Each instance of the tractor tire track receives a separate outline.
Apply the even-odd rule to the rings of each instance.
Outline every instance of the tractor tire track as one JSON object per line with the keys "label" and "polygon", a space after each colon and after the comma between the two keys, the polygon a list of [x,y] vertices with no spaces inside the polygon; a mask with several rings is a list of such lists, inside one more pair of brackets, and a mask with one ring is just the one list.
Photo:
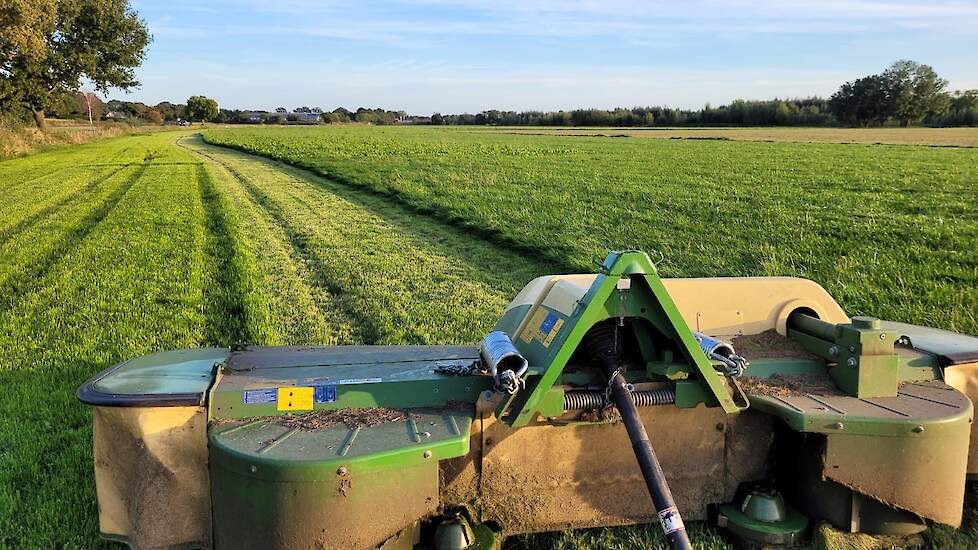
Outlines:
{"label": "tractor tire track", "polygon": [[241,248],[233,211],[216,186],[203,163],[197,163],[196,175],[204,216],[204,237],[203,248],[205,271],[210,271],[211,284],[204,287],[205,331],[205,340],[208,344],[225,346],[239,343],[250,344],[267,344],[268,306],[255,299],[251,294],[253,282],[248,267],[249,262]]}
{"label": "tractor tire track", "polygon": [[31,269],[25,272],[11,276],[0,288],[0,315],[10,309],[32,290],[43,285],[42,280],[59,259],[84,240],[91,231],[113,210],[142,176],[150,165],[144,163],[120,185],[113,193],[69,231],[43,256],[34,263]]}
{"label": "tractor tire track", "polygon": [[53,213],[78,198],[88,194],[129,166],[130,165],[119,165],[114,170],[96,177],[85,186],[72,192],[51,204],[28,216],[8,227],[0,229],[0,246],[16,234],[28,228],[41,219]]}
{"label": "tractor tire track", "polygon": [[336,310],[347,321],[346,325],[354,329],[353,342],[365,344],[377,343],[381,333],[378,327],[372,323],[361,318],[357,306],[346,299],[344,289],[333,283],[321,270],[309,267],[321,264],[321,260],[308,244],[313,240],[313,236],[290,222],[282,206],[270,197],[233,166],[199,149],[186,147],[181,142],[181,146],[219,165],[228,172],[247,194],[250,200],[284,235],[290,250],[290,256],[298,260],[297,267],[307,275],[306,280],[319,296],[316,300],[320,310]]}
{"label": "tractor tire track", "polygon": [[349,188],[314,173],[262,157],[204,143],[198,137],[186,143],[191,150],[221,165],[239,184],[253,206],[267,213],[312,277],[306,282],[336,298],[353,325],[362,329],[357,343],[460,343],[477,340],[491,326],[506,303],[526,282],[541,273],[555,272],[554,266],[539,258],[519,253],[408,209],[391,198]]}

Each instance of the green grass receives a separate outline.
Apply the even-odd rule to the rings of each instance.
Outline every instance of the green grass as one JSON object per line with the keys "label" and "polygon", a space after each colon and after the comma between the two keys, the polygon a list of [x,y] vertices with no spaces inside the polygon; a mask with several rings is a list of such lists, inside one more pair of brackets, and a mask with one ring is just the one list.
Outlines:
{"label": "green grass", "polygon": [[[533,276],[570,269],[587,270],[608,248],[643,247],[661,252],[665,275],[796,274],[822,281],[852,313],[861,312],[975,332],[976,151],[948,149],[494,135],[460,130],[367,128],[210,131],[207,138],[307,166],[330,177],[209,144],[184,133],[114,139],[0,162],[0,415],[0,548],[99,547],[92,466],[90,412],[73,398],[76,386],[112,363],[155,350],[239,342],[268,344],[459,343],[476,341],[491,327],[505,303]],[[627,548],[662,545],[655,526],[599,529],[514,538],[510,548],[570,549]],[[928,535],[932,547],[970,547],[978,540],[975,487],[971,487],[963,530],[939,528]],[[698,548],[725,547],[713,532],[697,530]]]}
{"label": "green grass", "polygon": [[978,332],[978,257],[974,252],[978,238],[978,150],[898,146],[655,140],[505,135],[422,128],[310,128],[209,130],[205,139],[304,166],[348,184],[391,196],[413,208],[502,243],[518,246],[572,270],[589,269],[608,249],[641,248],[652,253],[666,276],[761,275],[798,275],[819,281],[852,314],[868,314],[974,333]]}

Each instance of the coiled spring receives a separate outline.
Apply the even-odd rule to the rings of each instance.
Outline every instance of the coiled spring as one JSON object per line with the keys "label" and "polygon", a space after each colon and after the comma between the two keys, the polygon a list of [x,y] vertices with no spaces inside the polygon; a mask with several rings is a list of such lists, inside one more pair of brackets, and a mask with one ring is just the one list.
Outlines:
{"label": "coiled spring", "polygon": [[[608,405],[603,392],[597,391],[569,391],[564,394],[564,410],[585,410],[602,408]],[[636,406],[642,407],[663,405],[675,403],[676,395],[673,389],[654,389],[653,390],[633,391],[631,394]]]}

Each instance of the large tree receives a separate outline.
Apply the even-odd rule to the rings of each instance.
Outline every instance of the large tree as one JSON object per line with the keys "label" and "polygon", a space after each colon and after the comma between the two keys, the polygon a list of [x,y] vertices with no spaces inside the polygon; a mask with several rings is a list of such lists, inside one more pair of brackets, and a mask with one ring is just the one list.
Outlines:
{"label": "large tree", "polygon": [[938,76],[932,67],[907,60],[898,60],[882,74],[891,103],[891,115],[904,126],[909,126],[913,122],[917,122],[926,116],[945,111],[949,103],[949,98],[946,92],[948,81]]}
{"label": "large tree", "polygon": [[186,110],[186,116],[189,121],[211,121],[216,119],[221,114],[216,100],[204,96],[198,95],[190,97],[187,101]]}
{"label": "large tree", "polygon": [[881,74],[867,76],[844,84],[830,99],[830,107],[839,120],[844,123],[862,125],[873,123],[883,124],[889,119],[894,119],[907,126],[928,116],[946,111],[950,96],[945,92],[948,82],[938,76],[932,67],[907,60],[898,60]]}
{"label": "large tree", "polygon": [[127,0],[5,0],[0,7],[0,107],[4,110],[27,109],[32,112],[39,127],[45,128],[44,111],[72,91],[80,87],[82,77],[91,82],[97,90],[106,93],[110,88],[131,89],[139,84],[135,77],[135,69],[142,61],[151,38],[145,24],[130,7]]}

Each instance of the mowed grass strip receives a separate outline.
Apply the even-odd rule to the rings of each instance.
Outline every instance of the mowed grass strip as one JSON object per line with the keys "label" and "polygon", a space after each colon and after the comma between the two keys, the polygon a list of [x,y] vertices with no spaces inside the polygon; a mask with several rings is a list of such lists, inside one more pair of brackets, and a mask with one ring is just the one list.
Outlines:
{"label": "mowed grass strip", "polygon": [[500,135],[459,129],[333,127],[210,130],[204,136],[209,141],[269,156],[318,171],[348,185],[392,196],[412,208],[506,245],[525,248],[573,270],[587,270],[610,249],[639,248],[650,252],[665,276],[793,275],[813,279],[827,288],[850,314],[867,314],[978,334],[978,256],[973,252],[978,246],[978,150],[901,146],[765,143],[734,141],[592,139],[568,137]]}
{"label": "mowed grass strip", "polygon": [[85,192],[81,193],[78,200],[19,232],[13,233],[10,239],[0,245],[0,311],[12,306],[19,296],[43,279],[45,272],[69,250],[76,245],[113,209],[142,174],[146,167],[137,167],[116,173],[115,177],[111,177]]}
{"label": "mowed grass strip", "polygon": [[408,209],[381,197],[366,197],[342,185],[281,164],[188,140],[188,144],[229,171],[240,190],[229,190],[230,196],[239,196],[243,189],[252,205],[261,209],[267,223],[277,226],[300,270],[311,277],[310,286],[329,297],[319,308],[336,330],[327,343],[470,343],[478,341],[495,322],[506,303],[531,277],[551,271],[553,266],[482,241],[445,224],[420,218]]}
{"label": "mowed grass strip", "polygon": [[202,301],[208,322],[205,328],[205,342],[211,345],[227,346],[239,343],[266,343],[274,339],[269,308],[262,289],[259,273],[251,249],[247,245],[236,213],[232,204],[217,187],[210,170],[201,163],[196,168],[195,173],[199,188],[204,221],[203,244],[205,273],[215,284],[205,286],[205,294]]}
{"label": "mowed grass strip", "polygon": [[84,150],[68,149],[61,151],[50,151],[31,156],[0,161],[0,195],[3,199],[0,203],[0,229],[41,208],[62,199],[77,188],[69,185],[74,179],[84,176],[87,169],[93,175],[105,175],[125,164],[138,160],[127,154],[129,146],[125,141],[110,140],[89,145]]}
{"label": "mowed grass strip", "polygon": [[[131,139],[135,178],[115,204],[69,247],[65,247],[0,316],[0,430],[0,547],[35,548],[109,546],[99,542],[91,454],[91,417],[88,408],[76,401],[73,391],[90,376],[116,362],[154,351],[202,345],[217,339],[238,340],[247,337],[246,330],[233,325],[215,336],[212,328],[242,311],[233,305],[222,311],[210,306],[212,300],[220,306],[242,301],[228,287],[243,288],[234,272],[237,252],[225,246],[235,239],[228,211],[215,208],[215,197],[203,198],[210,184],[198,178],[199,159],[172,145],[173,136],[161,135]],[[233,275],[217,275],[223,268]]]}
{"label": "mowed grass strip", "polygon": [[[310,282],[312,276],[306,268],[304,260],[290,245],[288,237],[267,212],[252,202],[248,194],[228,168],[205,155],[207,172],[217,193],[231,209],[237,221],[239,236],[234,242],[243,255],[253,258],[253,270],[257,272],[250,299],[260,296],[268,313],[268,321],[264,330],[251,341],[257,344],[275,345],[321,343],[335,343],[336,339],[323,312],[329,299],[328,293],[318,291]],[[199,141],[199,137],[182,139],[180,143],[186,147],[188,142]]]}

